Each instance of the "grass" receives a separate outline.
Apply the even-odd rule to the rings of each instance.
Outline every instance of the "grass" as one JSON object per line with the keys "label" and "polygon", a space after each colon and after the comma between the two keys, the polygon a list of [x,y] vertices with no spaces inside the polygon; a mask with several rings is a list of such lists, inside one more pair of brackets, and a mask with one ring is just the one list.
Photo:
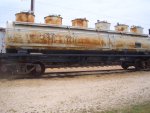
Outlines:
{"label": "grass", "polygon": [[107,111],[99,112],[96,110],[92,110],[91,108],[90,113],[150,113],[150,101],[149,103],[145,103],[140,105],[131,106],[126,108],[115,110]]}
{"label": "grass", "polygon": [[133,106],[123,109],[119,110],[115,110],[103,112],[101,113],[150,113],[150,102],[148,103],[147,103],[139,105]]}

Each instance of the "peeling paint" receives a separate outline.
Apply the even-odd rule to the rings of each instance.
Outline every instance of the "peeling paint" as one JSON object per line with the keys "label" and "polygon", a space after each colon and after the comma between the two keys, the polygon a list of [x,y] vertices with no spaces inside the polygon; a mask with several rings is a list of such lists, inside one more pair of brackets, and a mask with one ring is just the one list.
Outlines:
{"label": "peeling paint", "polygon": [[78,18],[73,20],[72,21],[72,26],[78,27],[87,28],[88,26],[88,20],[85,19],[87,18]]}
{"label": "peeling paint", "polygon": [[[135,38],[136,37],[131,35],[115,34],[103,33],[95,31],[95,32],[80,30],[75,30],[67,29],[56,28],[58,29],[52,28],[46,28],[42,29],[39,27],[28,27],[25,26],[16,28],[14,29],[7,30],[6,41],[6,48],[20,48],[20,47],[36,49],[43,49],[54,50],[52,49],[59,50],[67,49],[72,50],[101,50],[105,49],[110,50],[120,50],[125,49],[130,51],[132,50],[137,51],[141,49],[148,50],[149,52],[150,48],[150,40],[147,39],[149,38],[141,38],[140,36]],[[136,48],[135,43],[138,43],[136,42],[141,43],[141,48]],[[23,28],[23,30],[20,29]]]}
{"label": "peeling paint", "polygon": [[34,22],[34,17],[36,17],[32,14],[28,12],[19,12],[21,13],[17,13],[16,16],[16,21],[23,22]]}
{"label": "peeling paint", "polygon": [[47,24],[58,25],[62,25],[62,17],[59,15],[51,15],[47,16],[43,19],[45,19],[45,23]]}

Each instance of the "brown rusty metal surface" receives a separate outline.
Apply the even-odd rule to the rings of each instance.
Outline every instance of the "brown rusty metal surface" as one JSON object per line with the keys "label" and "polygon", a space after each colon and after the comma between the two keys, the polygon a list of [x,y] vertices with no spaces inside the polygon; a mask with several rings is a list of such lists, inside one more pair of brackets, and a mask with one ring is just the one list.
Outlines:
{"label": "brown rusty metal surface", "polygon": [[[121,50],[126,49],[131,50],[133,51],[142,49],[149,50],[150,48],[150,42],[147,38],[135,37],[131,35],[115,34],[103,33],[90,31],[78,30],[73,30],[66,28],[60,29],[62,28],[58,28],[48,27],[50,28],[44,27],[42,28],[37,26],[35,27],[29,26],[31,27],[21,26],[15,26],[15,30],[13,27],[11,29],[7,29],[6,44],[6,48],[25,48],[36,49],[61,50],[65,49],[76,50],[104,50],[102,49],[111,50]],[[135,45],[136,42],[141,43],[142,47],[140,48],[136,48]]]}
{"label": "brown rusty metal surface", "polygon": [[34,20],[35,16],[32,14],[28,12],[19,12],[21,13],[17,13],[16,16],[16,21],[23,22],[34,22]]}
{"label": "brown rusty metal surface", "polygon": [[87,18],[78,18],[73,20],[72,21],[72,26],[79,27],[87,28],[88,26],[88,20],[85,19]]}
{"label": "brown rusty metal surface", "polygon": [[135,27],[133,28],[131,28],[130,31],[134,33],[138,32],[137,31],[137,28]]}
{"label": "brown rusty metal surface", "polygon": [[23,35],[16,33],[11,37],[7,37],[7,43],[12,43],[17,45],[18,44],[23,44],[21,43],[28,45],[32,44],[32,47],[33,49],[35,44],[40,47],[41,46],[42,46],[46,49],[55,46],[59,49],[62,47],[62,43],[63,44],[63,48],[70,48],[70,47],[74,49],[79,49],[94,48],[101,47],[106,46],[106,44],[105,40],[103,40],[103,38],[89,36],[87,35],[81,35],[83,36],[78,35],[74,36],[75,35],[70,35],[66,32],[67,33],[51,33],[45,32],[34,31],[30,32],[26,33],[28,34]]}
{"label": "brown rusty metal surface", "polygon": [[141,39],[140,41],[142,44],[142,48],[146,48],[150,49],[150,43],[146,40]]}
{"label": "brown rusty metal surface", "polygon": [[58,16],[54,15],[50,15],[44,18],[45,19],[45,23],[48,24],[58,25],[62,25],[62,18],[59,14]]}
{"label": "brown rusty metal surface", "polygon": [[122,24],[118,24],[115,26],[115,30],[119,32],[128,32],[128,25]]}
{"label": "brown rusty metal surface", "polygon": [[139,26],[132,26],[130,29],[131,34],[132,33],[139,34],[143,34],[143,28]]}

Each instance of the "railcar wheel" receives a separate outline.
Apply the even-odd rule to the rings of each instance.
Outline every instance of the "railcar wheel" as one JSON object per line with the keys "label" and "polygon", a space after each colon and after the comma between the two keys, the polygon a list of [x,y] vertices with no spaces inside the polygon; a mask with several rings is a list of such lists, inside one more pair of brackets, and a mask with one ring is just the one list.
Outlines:
{"label": "railcar wheel", "polygon": [[0,74],[6,74],[8,71],[8,67],[5,65],[0,65]]}
{"label": "railcar wheel", "polygon": [[148,60],[144,63],[146,64],[146,69],[150,69],[150,60]]}
{"label": "railcar wheel", "polygon": [[141,65],[142,69],[146,69],[147,67],[147,65],[145,61],[141,62]]}
{"label": "railcar wheel", "polygon": [[33,77],[41,77],[42,75],[42,73],[43,75],[45,71],[45,67],[44,64],[40,63],[34,63],[35,68],[31,73]]}
{"label": "railcar wheel", "polygon": [[127,70],[129,66],[126,64],[128,63],[122,62],[121,65],[122,68],[126,70]]}
{"label": "railcar wheel", "polygon": [[136,70],[140,70],[145,68],[144,63],[140,60],[136,60],[134,66]]}

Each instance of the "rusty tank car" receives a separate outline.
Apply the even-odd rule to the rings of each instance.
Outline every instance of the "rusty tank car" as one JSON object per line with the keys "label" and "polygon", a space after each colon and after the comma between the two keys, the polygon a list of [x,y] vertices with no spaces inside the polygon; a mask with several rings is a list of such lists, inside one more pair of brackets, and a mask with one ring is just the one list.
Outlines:
{"label": "rusty tank car", "polygon": [[47,52],[51,50],[72,50],[72,51],[76,50],[91,51],[91,50],[96,51],[101,51],[106,52],[104,51],[119,52],[124,52],[122,51],[131,52],[150,52],[150,39],[147,35],[127,32],[127,28],[122,25],[119,25],[120,30],[116,31],[112,31],[92,29],[79,27],[69,26],[59,26],[44,24],[30,23],[14,22],[10,24],[9,23],[9,28],[7,28],[6,33],[6,50],[9,52],[16,52],[20,50],[25,50],[30,53],[35,51],[38,52],[43,51]]}
{"label": "rusty tank car", "polygon": [[[45,24],[38,23],[34,23],[34,15],[26,13],[25,14],[17,13],[16,16],[16,21],[7,24],[6,29],[0,29],[1,52],[0,57],[0,72],[3,73],[9,72],[14,73],[21,73],[32,74],[38,76],[42,75],[45,71],[45,69],[51,67],[82,66],[86,66],[117,65],[121,65],[123,69],[127,69],[131,66],[134,66],[137,70],[141,69],[150,68],[150,39],[149,35],[143,33],[143,28],[138,26],[132,26],[129,32],[129,26],[124,24],[119,24],[119,23],[115,26],[115,30],[110,30],[110,23],[103,21],[99,21],[95,24],[95,28],[88,28],[88,20],[85,18],[79,18],[72,20],[72,26],[66,26],[62,25],[62,17],[59,15],[50,15],[45,17]],[[23,20],[21,16],[24,16]],[[33,18],[28,18],[30,16]]]}

